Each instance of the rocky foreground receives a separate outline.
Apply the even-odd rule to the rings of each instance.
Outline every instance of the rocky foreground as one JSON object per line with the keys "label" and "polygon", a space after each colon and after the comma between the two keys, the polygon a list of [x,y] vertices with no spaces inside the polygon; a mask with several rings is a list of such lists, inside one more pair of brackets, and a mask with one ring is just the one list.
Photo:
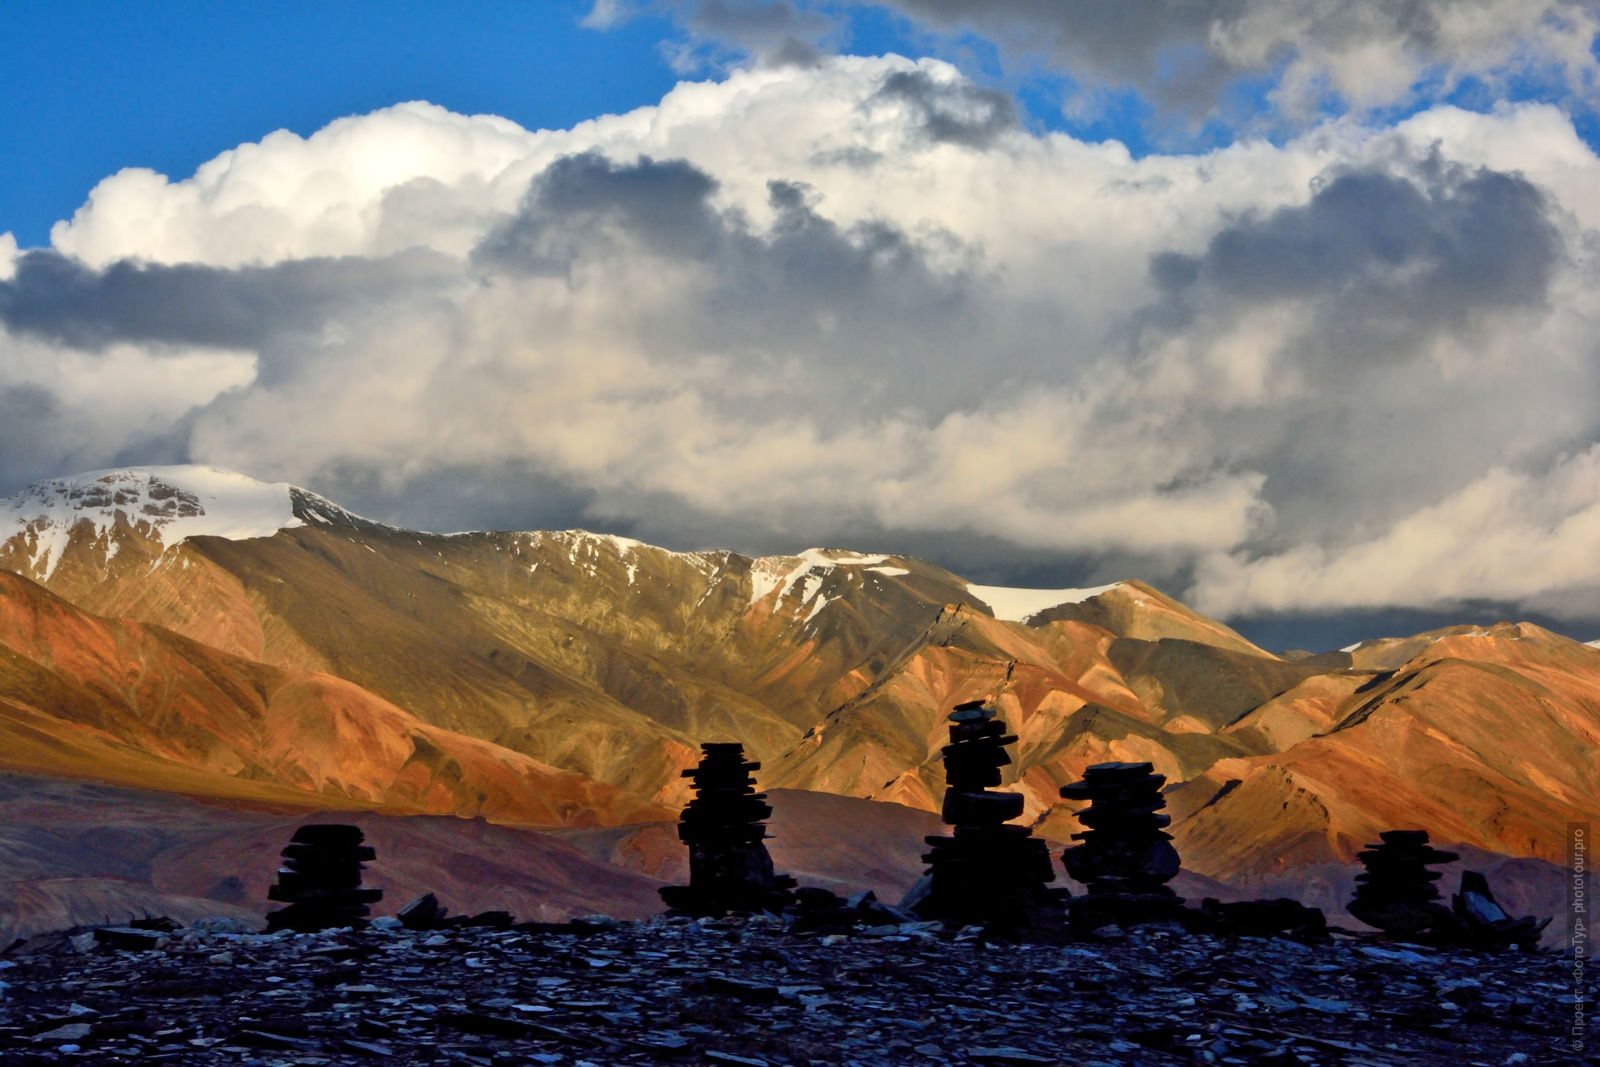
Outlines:
{"label": "rocky foreground", "polygon": [[[1094,940],[1054,946],[987,943],[972,929],[953,935],[925,922],[801,936],[768,916],[748,919],[613,921],[491,929],[406,930],[388,918],[363,931],[263,935],[220,921],[167,933],[124,930],[47,935],[14,947],[0,961],[0,1062],[17,1063],[317,1064],[370,1062],[500,1064],[898,1064],[1381,1063],[1528,1064],[1593,1062],[1571,1047],[1573,961],[1549,955],[1453,953],[1341,935],[1326,945],[1185,935],[1176,928],[1110,929]],[[1590,967],[1585,1005],[1594,1005],[1596,968]]]}

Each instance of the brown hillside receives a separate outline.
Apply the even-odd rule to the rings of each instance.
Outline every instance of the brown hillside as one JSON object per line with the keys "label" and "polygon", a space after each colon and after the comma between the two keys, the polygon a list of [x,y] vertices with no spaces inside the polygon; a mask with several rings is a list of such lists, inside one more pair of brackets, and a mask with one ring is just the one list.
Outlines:
{"label": "brown hillside", "polygon": [[89,615],[19,575],[0,574],[0,767],[250,800],[489,815],[508,821],[541,824],[624,820],[658,816],[661,810],[570,771],[560,771],[475,738],[455,736],[429,725],[343,679],[321,674],[295,674],[234,657],[162,629]]}

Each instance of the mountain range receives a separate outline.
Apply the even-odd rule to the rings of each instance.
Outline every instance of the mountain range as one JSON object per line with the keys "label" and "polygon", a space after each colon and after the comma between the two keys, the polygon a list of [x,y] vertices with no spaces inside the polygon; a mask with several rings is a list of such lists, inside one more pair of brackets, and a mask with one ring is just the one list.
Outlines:
{"label": "mountain range", "polygon": [[[484,853],[445,844],[455,826],[463,840],[529,840],[545,866],[601,870],[589,909],[639,910],[656,880],[682,875],[672,827],[701,741],[739,741],[762,766],[760,785],[782,791],[776,852],[824,881],[893,888],[913,876],[941,794],[945,713],[963,700],[990,700],[1019,737],[1007,775],[1037,833],[1062,842],[1080,827],[1057,791],[1097,761],[1150,760],[1167,777],[1174,836],[1195,892],[1245,893],[1266,885],[1336,906],[1354,854],[1380,830],[1417,825],[1503,874],[1514,900],[1547,901],[1558,883],[1567,823],[1600,813],[1600,650],[1524,622],[1373,639],[1337,652],[1273,654],[1138,580],[1089,589],[1026,590],[979,586],[919,558],[829,548],[758,559],[727,551],[675,552],[588,531],[422,533],[369,521],[310,491],[189,465],[104,471],[40,482],[0,505],[0,766],[13,784],[0,856],[18,872],[10,899],[89,873],[27,867],[74,801],[28,808],[36,792],[159,815],[107,817],[109,825],[183,823],[140,862],[224,834],[231,819],[290,820],[316,810],[429,832],[394,831],[428,858]],[[266,884],[271,858],[240,854],[228,870],[211,861],[182,895],[239,907],[238,884]],[[13,902],[12,928],[75,915],[64,890],[33,917]],[[494,878],[457,877],[465,903],[495,904]],[[569,885],[558,898],[567,911],[584,909]],[[90,894],[80,911],[121,899]]]}

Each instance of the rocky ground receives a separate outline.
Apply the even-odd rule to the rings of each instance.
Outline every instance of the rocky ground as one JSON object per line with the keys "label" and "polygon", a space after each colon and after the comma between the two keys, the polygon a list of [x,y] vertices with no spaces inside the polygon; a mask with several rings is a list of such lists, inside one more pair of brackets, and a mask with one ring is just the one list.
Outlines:
{"label": "rocky ground", "polygon": [[[1225,940],[1148,927],[1059,946],[988,944],[971,929],[955,935],[924,923],[838,933],[796,935],[770,917],[745,920],[676,920],[410,932],[388,918],[361,932],[261,935],[221,921],[166,933],[51,934],[14,947],[0,959],[0,1062],[11,1063],[321,1064],[367,1062],[497,1064],[1128,1064],[1151,1063],[1532,1064],[1593,1062],[1571,1046],[1573,961],[1549,955],[1453,953],[1345,936],[1325,946],[1252,939]],[[1596,990],[1592,965],[1585,996],[1592,1012]]]}

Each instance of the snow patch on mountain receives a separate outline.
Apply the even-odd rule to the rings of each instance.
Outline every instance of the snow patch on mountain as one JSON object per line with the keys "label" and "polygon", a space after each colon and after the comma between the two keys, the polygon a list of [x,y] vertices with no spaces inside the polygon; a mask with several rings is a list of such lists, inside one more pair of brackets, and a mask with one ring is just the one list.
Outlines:
{"label": "snow patch on mountain", "polygon": [[[780,602],[790,595],[797,583],[801,583],[801,604],[805,605],[821,590],[825,575],[841,567],[871,567],[888,563],[889,557],[884,555],[868,555],[841,549],[810,548],[793,557],[763,557],[752,562],[750,605],[758,603],[778,589],[776,601]],[[809,619],[819,610],[819,606],[813,609]]]}
{"label": "snow patch on mountain", "polygon": [[1049,608],[1065,604],[1080,603],[1118,588],[1124,583],[1119,582],[1096,587],[1047,590],[988,586],[967,583],[967,591],[990,607],[994,618],[1002,621],[1021,622]]}
{"label": "snow patch on mountain", "polygon": [[294,510],[290,484],[264,483],[236,473],[201,465],[177,465],[94,471],[37,482],[0,504],[0,544],[19,536],[26,538],[31,571],[47,580],[58,566],[75,531],[87,525],[95,539],[103,542],[108,562],[121,546],[110,536],[120,521],[161,544],[163,551],[194,536],[216,536],[234,540],[269,536],[280,530],[304,525]]}
{"label": "snow patch on mountain", "polygon": [[618,535],[597,533],[581,530],[567,530],[562,534],[571,539],[573,558],[581,549],[592,556],[597,556],[602,547],[610,549],[612,554],[620,560],[642,549],[653,551],[664,551],[639,541]]}
{"label": "snow patch on mountain", "polygon": [[682,552],[666,549],[620,535],[597,533],[579,529],[560,531],[530,531],[518,535],[519,543],[514,550],[520,553],[521,544],[533,548],[548,542],[563,547],[570,565],[590,577],[596,577],[598,561],[605,552],[622,564],[627,572],[629,586],[637,584],[641,558],[668,557],[685,561],[714,581],[717,572],[726,560],[727,553],[715,551],[696,551]]}

